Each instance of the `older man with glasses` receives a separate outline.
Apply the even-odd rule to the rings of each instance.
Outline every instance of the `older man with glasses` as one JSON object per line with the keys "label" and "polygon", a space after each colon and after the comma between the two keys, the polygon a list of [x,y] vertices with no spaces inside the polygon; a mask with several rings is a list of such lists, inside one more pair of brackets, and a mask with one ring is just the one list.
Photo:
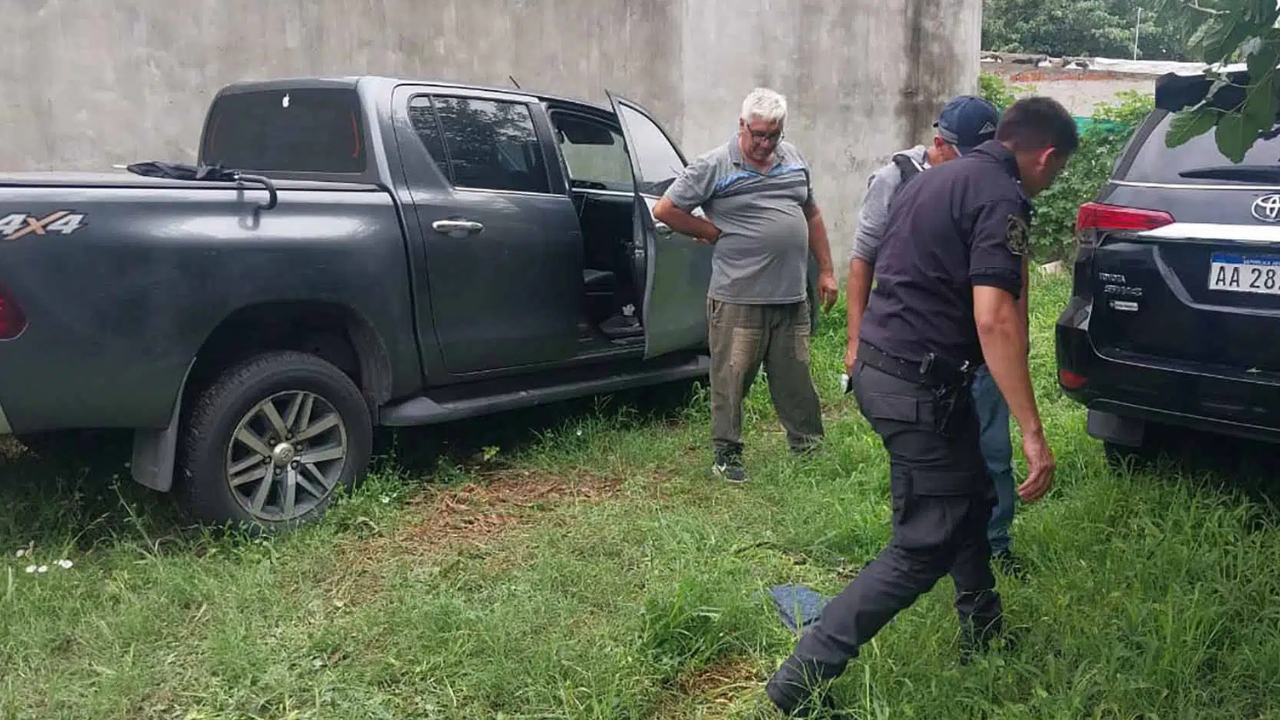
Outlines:
{"label": "older man with glasses", "polygon": [[[772,90],[757,87],[743,101],[736,137],[690,162],[654,208],[655,217],[680,232],[714,245],[708,307],[714,461],[712,471],[732,483],[747,480],[741,435],[742,404],[763,362],[772,400],[793,452],[802,453],[820,444],[824,433],[819,399],[810,374],[809,355],[810,312],[807,289],[808,258],[811,250],[819,265],[818,299],[828,310],[839,296],[826,229],[814,196],[810,168],[798,149],[782,140],[787,111],[786,98]],[[703,207],[706,219],[691,214],[698,207]]]}

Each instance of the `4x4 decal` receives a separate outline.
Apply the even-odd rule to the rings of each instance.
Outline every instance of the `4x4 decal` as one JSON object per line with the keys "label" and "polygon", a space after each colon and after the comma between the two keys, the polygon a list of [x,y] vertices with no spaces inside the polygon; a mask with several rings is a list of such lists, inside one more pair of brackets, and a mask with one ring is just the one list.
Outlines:
{"label": "4x4 decal", "polygon": [[69,210],[59,210],[40,217],[23,212],[9,213],[0,219],[0,241],[16,240],[31,234],[44,236],[49,233],[58,233],[64,235],[69,235],[86,226],[86,215]]}

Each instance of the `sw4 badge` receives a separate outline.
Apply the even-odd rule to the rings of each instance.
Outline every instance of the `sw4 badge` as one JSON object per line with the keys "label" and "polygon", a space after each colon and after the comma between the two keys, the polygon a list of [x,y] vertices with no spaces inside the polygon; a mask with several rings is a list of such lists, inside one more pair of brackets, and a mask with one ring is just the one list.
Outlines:
{"label": "sw4 badge", "polygon": [[43,235],[54,233],[69,235],[87,225],[86,215],[69,210],[59,210],[38,218],[26,212],[9,213],[0,219],[0,241],[17,240],[29,235]]}

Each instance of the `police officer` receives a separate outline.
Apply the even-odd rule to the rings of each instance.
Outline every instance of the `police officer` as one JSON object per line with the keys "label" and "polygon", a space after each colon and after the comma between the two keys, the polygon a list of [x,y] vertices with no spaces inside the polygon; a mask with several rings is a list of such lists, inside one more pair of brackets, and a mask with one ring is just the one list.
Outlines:
{"label": "police officer", "polygon": [[949,572],[956,587],[955,603],[962,629],[962,661],[981,649],[1002,629],[1002,608],[992,571],[986,525],[995,498],[979,445],[979,425],[970,390],[974,370],[985,361],[1022,432],[1029,477],[1017,490],[1025,502],[1037,502],[1052,486],[1055,464],[1038,414],[1027,362],[1027,338],[1017,304],[1023,291],[1032,197],[1051,185],[1079,144],[1074,120],[1060,104],[1046,97],[1022,99],[1005,110],[995,137],[964,156],[916,176],[899,190],[891,207],[888,230],[876,262],[877,282],[862,321],[852,386],[860,409],[889,452],[893,539],[827,607],[766,685],[767,696],[785,713],[806,715],[812,699],[825,697],[820,685],[835,678],[883,626]]}
{"label": "police officer", "polygon": [[[847,286],[847,348],[845,358],[845,370],[851,377],[858,349],[861,319],[870,295],[876,256],[885,233],[891,201],[899,188],[917,173],[964,155],[979,145],[994,138],[999,121],[999,111],[992,103],[974,95],[960,95],[943,106],[935,125],[937,131],[930,147],[920,145],[894,153],[890,162],[871,175],[861,207],[850,253]],[[987,532],[994,563],[1008,575],[1023,576],[1021,565],[1011,549],[1010,529],[1016,511],[1008,406],[984,366],[976,373],[972,389],[981,430],[980,441],[989,476],[995,486],[997,501],[990,518]],[[1019,304],[1024,322],[1027,316],[1025,287]]]}

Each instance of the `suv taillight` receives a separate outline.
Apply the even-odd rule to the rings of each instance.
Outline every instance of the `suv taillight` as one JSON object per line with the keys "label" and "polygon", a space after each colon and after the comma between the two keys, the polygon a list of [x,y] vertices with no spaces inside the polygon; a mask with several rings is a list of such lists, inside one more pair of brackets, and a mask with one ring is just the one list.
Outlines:
{"label": "suv taillight", "polygon": [[24,331],[27,325],[27,320],[24,313],[12,295],[6,288],[0,285],[0,340],[8,340],[16,337]]}
{"label": "suv taillight", "polygon": [[1166,212],[1124,207],[1091,202],[1081,206],[1078,211],[1076,226],[1077,235],[1092,230],[1147,231],[1171,224],[1175,222],[1173,216]]}

